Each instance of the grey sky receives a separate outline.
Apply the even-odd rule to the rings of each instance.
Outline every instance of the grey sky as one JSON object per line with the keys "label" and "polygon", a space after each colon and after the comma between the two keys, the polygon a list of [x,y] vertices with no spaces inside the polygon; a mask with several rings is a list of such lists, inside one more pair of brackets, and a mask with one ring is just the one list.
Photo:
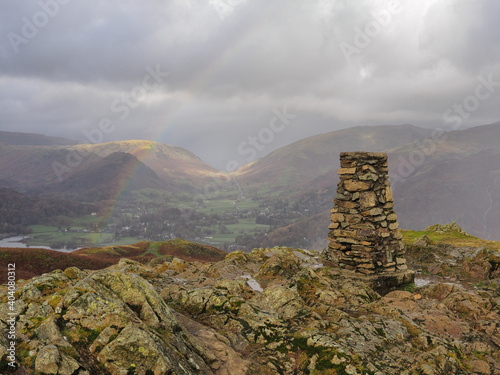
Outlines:
{"label": "grey sky", "polygon": [[34,132],[85,140],[84,130],[97,138],[99,126],[103,126],[102,140],[147,139],[187,147],[208,163],[224,170],[227,164],[242,165],[288,143],[311,135],[356,125],[413,123],[420,126],[458,128],[494,122],[500,120],[500,2],[488,0],[353,1],[349,0],[150,0],[146,1],[50,0],[31,1],[3,0],[0,4],[0,130]]}

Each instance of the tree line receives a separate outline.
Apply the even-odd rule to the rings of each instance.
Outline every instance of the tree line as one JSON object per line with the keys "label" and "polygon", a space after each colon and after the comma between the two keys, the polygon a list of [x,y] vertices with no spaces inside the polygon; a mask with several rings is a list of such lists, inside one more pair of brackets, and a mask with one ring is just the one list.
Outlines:
{"label": "tree line", "polygon": [[57,225],[62,217],[76,217],[89,214],[97,210],[96,206],[92,204],[87,204],[64,200],[44,198],[26,195],[9,188],[0,188],[0,233],[7,234],[28,234],[32,231],[27,226],[38,224],[51,225]]}

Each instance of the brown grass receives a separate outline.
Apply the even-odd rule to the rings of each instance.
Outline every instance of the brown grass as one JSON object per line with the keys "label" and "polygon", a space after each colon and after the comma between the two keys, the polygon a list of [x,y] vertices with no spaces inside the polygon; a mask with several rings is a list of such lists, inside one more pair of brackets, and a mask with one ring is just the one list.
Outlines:
{"label": "brown grass", "polygon": [[93,270],[107,267],[115,263],[108,260],[82,256],[50,250],[31,248],[27,249],[19,248],[0,248],[0,283],[7,283],[7,274],[8,264],[16,263],[16,280],[22,279],[26,280],[38,275],[58,269],[63,270],[71,266],[75,266],[81,269],[91,269]]}
{"label": "brown grass", "polygon": [[145,241],[129,246],[116,246],[80,249],[71,253],[66,253],[50,250],[31,248],[27,249],[19,248],[0,248],[0,285],[7,282],[8,263],[16,263],[16,280],[22,279],[26,280],[38,275],[59,269],[63,270],[74,265],[81,269],[95,270],[105,268],[118,263],[123,257],[145,263],[160,257],[171,256],[181,258],[187,261],[214,262],[224,259],[226,253],[214,247],[194,243],[179,239],[157,243]]}

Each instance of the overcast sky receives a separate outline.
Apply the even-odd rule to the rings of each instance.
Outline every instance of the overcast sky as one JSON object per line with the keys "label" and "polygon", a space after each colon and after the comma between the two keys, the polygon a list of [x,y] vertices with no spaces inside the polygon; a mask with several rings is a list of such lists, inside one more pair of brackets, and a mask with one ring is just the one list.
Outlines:
{"label": "overcast sky", "polygon": [[244,164],[277,148],[308,136],[357,125],[410,123],[424,127],[458,128],[500,121],[500,0],[404,0],[400,1],[326,0],[46,0],[35,1],[2,0],[0,4],[0,130],[30,132],[96,142],[130,139],[146,139],[186,147],[210,164],[222,170],[228,165]]}

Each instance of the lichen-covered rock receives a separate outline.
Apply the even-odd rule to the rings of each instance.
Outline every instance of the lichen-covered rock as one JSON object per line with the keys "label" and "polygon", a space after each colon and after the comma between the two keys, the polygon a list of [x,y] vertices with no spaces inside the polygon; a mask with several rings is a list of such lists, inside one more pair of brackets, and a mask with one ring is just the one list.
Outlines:
{"label": "lichen-covered rock", "polygon": [[35,371],[39,373],[50,375],[57,375],[59,370],[58,364],[60,360],[60,353],[55,345],[49,344],[41,349],[38,353],[35,363]]}
{"label": "lichen-covered rock", "polygon": [[[24,289],[22,294],[34,287],[42,293],[35,296],[37,302],[31,302],[20,314],[18,322],[25,341],[20,346],[30,345],[29,358],[21,359],[22,363],[38,373],[51,374],[103,373],[118,374],[146,374],[149,370],[156,374],[170,373],[181,374],[209,374],[213,373],[202,357],[206,349],[194,341],[193,337],[183,329],[170,309],[151,284],[133,271],[140,273],[151,271],[125,261],[120,266],[96,272],[90,275],[75,270],[69,271],[70,278],[59,272],[34,279]],[[43,294],[45,290],[52,290],[59,298]],[[36,360],[31,361],[32,353]]]}
{"label": "lichen-covered rock", "polygon": [[[160,338],[146,329],[133,324],[130,324],[121,331],[119,335],[100,351],[97,358],[111,374],[126,374],[132,370],[139,374],[144,373],[148,370],[156,374],[174,373],[177,374],[190,374],[195,370],[202,373],[209,373],[210,371],[207,366],[198,354],[188,349],[184,343],[177,343],[178,339],[173,338],[172,342]],[[171,345],[176,344],[179,346]]]}
{"label": "lichen-covered rock", "polygon": [[54,316],[50,316],[42,322],[34,331],[36,335],[37,339],[47,344],[51,343],[56,345],[60,347],[71,347],[71,345],[65,340],[58,327],[55,320]]}
{"label": "lichen-covered rock", "polygon": [[466,236],[471,236],[471,235],[464,231],[456,222],[457,221],[452,221],[451,223],[445,224],[444,225],[440,224],[435,224],[426,228],[425,231],[432,231],[441,234],[449,232],[457,232]]}
{"label": "lichen-covered rock", "polygon": [[278,254],[272,254],[261,267],[255,278],[264,280],[268,281],[268,282],[275,278],[284,278],[286,279],[291,277],[300,270],[300,262],[298,258],[290,256]]}
{"label": "lichen-covered rock", "polygon": [[80,363],[73,358],[69,356],[65,355],[62,355],[61,358],[59,366],[58,375],[72,375],[76,374],[81,375],[90,375],[83,367]]}
{"label": "lichen-covered rock", "polygon": [[432,244],[432,242],[430,239],[427,235],[424,235],[418,239],[413,243],[415,244],[413,245],[426,247]]}
{"label": "lichen-covered rock", "polygon": [[[265,374],[301,375],[358,374],[495,374],[500,372],[499,290],[491,285],[480,289],[452,283],[433,282],[423,287],[394,291],[382,297],[364,282],[351,279],[336,269],[323,266],[316,253],[290,248],[256,249],[249,254],[236,253],[219,262],[206,264],[186,262],[182,270],[169,270],[165,265],[149,267],[133,261],[123,260],[116,266],[93,272],[74,269],[44,275],[22,283],[18,293],[18,361],[25,373],[49,373],[65,375],[89,375],[212,374],[216,375]],[[5,320],[0,318],[0,356],[4,367],[7,349]],[[485,250],[475,254],[485,260],[490,254]],[[4,288],[0,293],[3,302],[7,295]],[[0,312],[7,313],[2,303]]]}
{"label": "lichen-covered rock", "polygon": [[248,302],[257,306],[268,314],[275,316],[279,319],[285,321],[294,319],[306,312],[304,308],[303,301],[295,289],[290,288],[279,285],[275,285],[267,288],[261,293],[254,296],[250,301]]}
{"label": "lichen-covered rock", "polygon": [[82,279],[87,276],[87,273],[81,270],[76,267],[70,267],[64,270],[64,275],[69,278],[69,279],[74,280]]}

